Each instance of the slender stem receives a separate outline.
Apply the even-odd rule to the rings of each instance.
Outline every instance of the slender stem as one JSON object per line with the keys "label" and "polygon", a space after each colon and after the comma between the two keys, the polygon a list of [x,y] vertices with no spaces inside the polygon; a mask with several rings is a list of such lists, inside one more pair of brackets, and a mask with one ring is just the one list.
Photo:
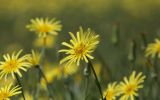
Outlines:
{"label": "slender stem", "polygon": [[103,100],[103,96],[101,86],[99,80],[98,82],[98,78],[92,64],[90,60],[88,58],[89,63],[88,63],[92,71],[95,78],[95,82],[99,90],[102,100]]}
{"label": "slender stem", "polygon": [[[40,66],[38,65],[35,66],[38,67],[39,67],[44,65],[45,51],[46,47],[47,37],[44,37],[43,40],[43,46],[41,50],[40,64]],[[39,70],[38,71],[38,81],[36,91],[34,98],[34,100],[37,100],[39,96],[40,88],[40,84],[41,74]]]}
{"label": "slender stem", "polygon": [[47,37],[44,37],[43,40],[43,47],[46,47],[47,39]]}
{"label": "slender stem", "polygon": [[26,100],[24,94],[24,93],[21,82],[17,74],[15,72],[14,76],[15,75],[17,82],[21,88],[23,100]]}
{"label": "slender stem", "polygon": [[51,87],[50,86],[45,75],[41,69],[40,66],[35,67],[39,70],[40,76],[42,76],[46,83],[49,94],[51,100],[52,100],[53,96],[51,91],[50,90]]}

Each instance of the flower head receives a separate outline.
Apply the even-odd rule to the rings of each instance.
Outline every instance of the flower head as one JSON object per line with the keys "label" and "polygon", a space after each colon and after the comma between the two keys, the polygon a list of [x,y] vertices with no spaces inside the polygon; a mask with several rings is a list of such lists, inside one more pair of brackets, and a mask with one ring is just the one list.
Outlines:
{"label": "flower head", "polygon": [[40,61],[40,57],[41,58],[39,53],[33,50],[31,50],[31,57],[27,60],[34,66],[39,65]]}
{"label": "flower head", "polygon": [[107,88],[104,92],[103,94],[104,98],[104,100],[115,100],[117,98],[115,97],[119,95],[118,90],[118,86],[116,82],[113,83],[109,83]]}
{"label": "flower head", "polygon": [[[27,91],[24,92],[25,98],[27,100],[34,100],[33,96]],[[22,98],[21,96],[20,100],[24,100],[23,96]]]}
{"label": "flower head", "polygon": [[0,79],[0,87],[2,87],[6,85],[7,84],[13,83],[13,84],[17,81],[14,79],[10,76],[11,77],[7,77],[7,80],[3,78]]}
{"label": "flower head", "polygon": [[67,56],[60,61],[60,65],[61,64],[67,61],[66,66],[70,66],[73,63],[77,63],[78,66],[80,62],[80,60],[86,60],[84,61],[88,63],[88,59],[92,59],[94,58],[91,54],[95,49],[97,45],[99,42],[99,35],[97,35],[92,31],[89,29],[87,31],[83,31],[83,30],[81,27],[80,29],[76,34],[76,36],[72,33],[71,32],[69,33],[72,39],[71,38],[70,43],[65,42],[61,42],[63,43],[61,44],[69,48],[65,49],[59,50],[59,52],[64,52]]}
{"label": "flower head", "polygon": [[135,71],[133,71],[129,79],[126,78],[128,77],[124,77],[124,82],[121,82],[119,86],[119,92],[121,95],[120,100],[134,100],[134,96],[138,96],[138,93],[137,93],[140,88],[143,88],[142,82],[143,84],[145,77],[145,76],[141,74],[143,73],[138,73],[137,76]]}
{"label": "flower head", "polygon": [[31,19],[31,24],[30,24],[26,26],[30,31],[34,31],[35,32],[41,37],[46,37],[48,33],[49,34],[56,35],[59,34],[56,32],[61,31],[62,24],[61,26],[60,21],[57,21],[54,19],[49,20],[48,18],[43,18],[45,19],[41,18],[34,18],[36,19]]}
{"label": "flower head", "polygon": [[16,73],[21,77],[22,77],[22,73],[21,75],[20,70],[27,71],[27,68],[31,66],[31,64],[27,61],[30,56],[31,55],[27,54],[21,57],[19,57],[22,51],[21,49],[16,55],[14,51],[11,56],[9,54],[3,55],[3,57],[5,61],[1,61],[0,64],[0,78],[5,77],[5,79],[7,78],[8,74],[11,74],[14,79],[14,74]]}
{"label": "flower head", "polygon": [[11,98],[13,96],[21,93],[20,89],[22,88],[18,86],[16,86],[12,88],[12,84],[10,84],[1,88],[0,89],[0,100],[10,100],[10,96]]}
{"label": "flower head", "polygon": [[155,39],[155,43],[151,43],[147,46],[146,51],[146,57],[151,56],[151,57],[155,57],[157,55],[159,58],[160,56],[160,40],[159,39]]}
{"label": "flower head", "polygon": [[[77,72],[79,67],[78,67],[74,65],[73,65],[69,67],[58,66],[54,67],[48,66],[46,63],[47,67],[46,65],[44,71],[47,81],[49,82],[47,83],[51,83],[50,84],[56,80],[59,80],[63,78],[67,78],[67,77],[72,75],[76,73]],[[44,79],[42,77],[41,82],[42,88],[46,88],[46,83]]]}

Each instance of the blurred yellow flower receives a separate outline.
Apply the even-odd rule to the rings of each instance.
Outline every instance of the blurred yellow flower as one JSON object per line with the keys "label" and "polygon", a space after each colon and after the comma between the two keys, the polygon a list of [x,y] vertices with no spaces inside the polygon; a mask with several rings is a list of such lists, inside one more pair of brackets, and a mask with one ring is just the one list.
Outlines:
{"label": "blurred yellow flower", "polygon": [[0,88],[0,100],[10,100],[10,96],[11,98],[13,96],[21,93],[20,89],[22,88],[18,86],[16,86],[12,88],[12,84],[8,84],[10,85],[7,85],[3,87]]}
{"label": "blurred yellow flower", "polygon": [[118,86],[116,82],[112,83],[109,83],[107,88],[104,92],[103,94],[104,100],[115,100],[116,98],[119,94],[118,90]]}
{"label": "blurred yellow flower", "polygon": [[3,57],[5,61],[1,61],[0,64],[0,78],[5,77],[5,79],[7,78],[8,74],[11,74],[13,78],[15,78],[14,73],[17,73],[21,78],[22,76],[22,75],[20,71],[20,70],[27,71],[27,68],[31,66],[31,65],[32,64],[27,61],[30,56],[31,55],[27,54],[21,57],[19,57],[22,51],[21,49],[16,55],[14,51],[11,56],[9,54],[3,55]]}
{"label": "blurred yellow flower", "polygon": [[75,74],[78,70],[79,67],[74,64],[71,65],[66,67],[63,67],[63,74],[66,79],[69,75],[71,75]]}
{"label": "blurred yellow flower", "polygon": [[72,33],[71,32],[69,33],[72,39],[71,38],[70,43],[65,42],[61,42],[63,43],[61,44],[65,46],[69,48],[67,49],[62,49],[58,51],[60,52],[64,52],[67,56],[60,61],[60,65],[61,64],[67,61],[66,66],[70,66],[73,63],[77,63],[78,66],[80,62],[80,60],[86,60],[84,61],[88,63],[88,59],[92,59],[94,58],[91,54],[95,49],[97,45],[99,42],[98,37],[99,39],[99,35],[97,35],[92,31],[89,29],[87,31],[83,31],[83,30],[80,26],[80,30],[76,33],[76,36]]}
{"label": "blurred yellow flower", "polygon": [[33,50],[31,50],[31,57],[27,60],[33,65],[31,66],[35,66],[39,65],[40,61],[40,53],[37,52]]}
{"label": "blurred yellow flower", "polygon": [[[53,48],[55,46],[55,42],[56,38],[57,37],[49,35],[47,36],[46,37],[46,42],[45,47],[48,48]],[[33,45],[36,47],[43,47],[44,46],[44,42],[43,38],[36,38],[34,41]]]}
{"label": "blurred yellow flower", "polygon": [[[24,94],[25,96],[25,99],[28,100],[34,100],[33,96],[28,92],[26,90]],[[24,98],[20,98],[20,100],[23,100]]]}
{"label": "blurred yellow flower", "polygon": [[98,62],[94,64],[95,71],[98,77],[100,76],[101,70],[101,66],[102,68],[101,63]]}
{"label": "blurred yellow flower", "polygon": [[40,37],[45,37],[49,34],[53,35],[57,35],[58,33],[56,32],[61,31],[62,24],[61,26],[60,21],[57,21],[54,19],[49,20],[48,18],[34,18],[36,19],[31,19],[31,24],[27,25],[26,27],[31,31],[32,31],[36,32],[39,36]]}
{"label": "blurred yellow flower", "polygon": [[159,58],[160,56],[160,40],[159,39],[155,39],[155,43],[151,43],[147,46],[146,51],[146,57],[151,56],[151,57],[155,57],[157,55]]}
{"label": "blurred yellow flower", "polygon": [[136,75],[136,73],[137,72],[133,71],[129,79],[126,78],[128,77],[124,77],[124,82],[121,82],[119,86],[119,92],[121,95],[120,100],[134,100],[134,97],[139,95],[137,94],[139,93],[137,93],[140,88],[143,88],[142,82],[143,83],[146,76],[142,75],[142,72],[141,72]]}
{"label": "blurred yellow flower", "polygon": [[[73,65],[69,67],[58,66],[56,67],[45,66],[46,69],[44,71],[46,77],[49,84],[51,83],[56,79],[62,79],[63,77],[66,78],[70,75],[71,75],[75,74],[78,70],[78,67],[75,65]],[[46,83],[44,79],[41,79],[41,84],[43,88],[46,88]],[[73,66],[75,67],[72,67]]]}
{"label": "blurred yellow flower", "polygon": [[6,85],[7,84],[13,83],[14,84],[15,83],[15,79],[14,79],[10,76],[11,77],[7,77],[7,80],[3,78],[0,79],[0,87],[2,87]]}

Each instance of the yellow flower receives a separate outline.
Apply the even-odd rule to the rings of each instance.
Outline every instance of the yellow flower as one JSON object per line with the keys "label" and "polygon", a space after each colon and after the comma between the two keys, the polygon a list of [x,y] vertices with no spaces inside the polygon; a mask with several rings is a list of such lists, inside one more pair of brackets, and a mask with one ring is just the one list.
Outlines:
{"label": "yellow flower", "polygon": [[91,54],[95,49],[98,43],[99,43],[98,39],[99,35],[97,35],[89,29],[87,31],[83,31],[82,27],[81,29],[80,27],[80,31],[76,33],[76,36],[72,33],[71,32],[69,33],[72,39],[71,38],[70,43],[65,42],[61,42],[63,43],[61,44],[69,48],[65,49],[59,50],[59,52],[64,52],[67,56],[60,61],[60,65],[61,64],[67,61],[66,66],[70,66],[73,63],[77,63],[78,66],[80,62],[80,60],[86,60],[84,61],[88,63],[88,59],[92,59],[94,58]]}
{"label": "yellow flower", "polygon": [[75,74],[78,70],[79,67],[74,64],[71,65],[66,67],[63,67],[63,74],[66,79],[69,75],[71,75]]}
{"label": "yellow flower", "polygon": [[119,86],[119,92],[121,95],[120,100],[134,100],[134,97],[139,95],[137,94],[139,93],[137,93],[140,88],[143,88],[142,82],[143,83],[145,78],[144,74],[143,76],[141,72],[136,75],[136,73],[137,72],[133,71],[129,79],[126,78],[128,77],[124,77],[124,82],[121,82]]}
{"label": "yellow flower", "polygon": [[20,70],[27,71],[27,68],[31,66],[31,65],[28,61],[27,63],[27,59],[31,56],[28,54],[27,54],[21,57],[19,57],[22,51],[21,49],[16,55],[14,51],[11,56],[9,54],[3,55],[3,57],[5,61],[1,61],[0,64],[0,78],[5,77],[5,79],[7,78],[8,74],[11,74],[13,78],[15,78],[14,73],[16,73],[21,77],[22,77],[22,73],[21,75]]}
{"label": "yellow flower", "polygon": [[95,71],[98,77],[100,76],[102,68],[100,67],[102,67],[101,63],[98,62],[94,64]]}
{"label": "yellow flower", "polygon": [[34,51],[35,50],[31,50],[31,54],[32,53],[30,58],[27,60],[34,66],[39,65],[40,61],[40,54],[39,53]]}
{"label": "yellow flower", "polygon": [[[27,91],[24,92],[25,98],[27,100],[34,100],[33,96]],[[24,100],[22,96],[20,99],[20,100]]]}
{"label": "yellow flower", "polygon": [[[52,83],[54,80],[59,79],[57,80],[62,79],[62,77],[66,78],[70,75],[71,75],[75,74],[78,70],[78,67],[75,65],[73,65],[69,67],[57,66],[55,67],[45,66],[45,68],[44,72],[47,79],[48,83]],[[42,77],[41,82],[42,88],[46,88],[46,83],[44,79]],[[75,67],[72,67],[73,66]]]}
{"label": "yellow flower", "polygon": [[115,100],[116,98],[119,94],[118,90],[118,86],[116,82],[112,83],[113,84],[109,83],[107,88],[104,92],[103,95],[105,100]]}
{"label": "yellow flower", "polygon": [[146,57],[151,56],[151,57],[155,57],[157,55],[159,58],[160,56],[160,40],[159,39],[155,39],[155,43],[151,43],[147,46],[146,51]]}
{"label": "yellow flower", "polygon": [[54,19],[49,20],[48,18],[34,18],[36,19],[31,19],[31,24],[30,24],[26,26],[30,31],[34,31],[35,32],[41,37],[45,37],[49,34],[53,35],[57,35],[58,33],[56,32],[61,31],[61,29],[62,25],[60,25],[60,21],[57,21]]}
{"label": "yellow flower", "polygon": [[[46,43],[45,47],[49,48],[53,48],[55,45],[55,43],[56,37],[54,37],[50,35],[49,35],[47,36],[46,37]],[[43,47],[44,46],[44,42],[43,38],[36,38],[33,44],[34,46],[39,47]]]}
{"label": "yellow flower", "polygon": [[7,80],[3,78],[0,79],[0,87],[2,87],[6,85],[7,84],[13,83],[13,84],[17,81],[14,79],[10,76],[11,77],[7,77]]}
{"label": "yellow flower", "polygon": [[[62,74],[61,67],[51,67],[51,66],[48,62],[46,65],[45,63],[44,72],[44,73],[49,84],[51,84],[55,79],[59,79],[60,78]],[[42,88],[46,89],[46,83],[44,79],[42,77],[41,82]]]}
{"label": "yellow flower", "polygon": [[21,93],[20,89],[22,88],[18,86],[16,86],[12,88],[12,84],[10,84],[1,88],[0,89],[0,100],[10,100],[10,96],[11,98],[13,96]]}

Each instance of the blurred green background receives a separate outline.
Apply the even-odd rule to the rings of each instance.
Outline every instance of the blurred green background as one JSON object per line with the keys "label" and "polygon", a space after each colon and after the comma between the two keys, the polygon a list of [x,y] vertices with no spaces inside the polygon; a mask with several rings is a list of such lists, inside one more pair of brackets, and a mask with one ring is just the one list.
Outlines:
{"label": "blurred green background", "polygon": [[[59,33],[58,38],[57,45],[60,45],[61,42],[67,40],[69,37],[68,32],[76,32],[80,26],[86,28],[91,27],[96,33],[100,34],[100,44],[98,47],[97,52],[99,53],[110,68],[110,69],[113,74],[113,80],[120,79],[125,75],[128,69],[128,66],[130,66],[130,63],[127,59],[131,41],[134,40],[138,49],[136,52],[137,58],[136,62],[136,66],[138,70],[145,69],[144,58],[144,53],[141,49],[142,44],[141,33],[144,33],[147,39],[147,42],[151,42],[155,38],[159,36],[160,28],[159,30],[160,22],[160,0],[0,0],[0,54],[6,53],[6,52],[23,48],[26,52],[33,48],[33,42],[35,39],[36,35],[26,29],[25,26],[29,23],[30,19],[37,17],[43,17],[56,18],[61,21],[61,23],[63,26],[62,31]],[[112,45],[111,40],[115,23],[118,23],[120,28],[118,45]],[[53,50],[55,55],[57,53]],[[144,95],[147,97],[147,93]],[[49,52],[52,53],[52,50]],[[118,70],[121,69],[121,71]],[[116,76],[119,75],[119,77]]]}

